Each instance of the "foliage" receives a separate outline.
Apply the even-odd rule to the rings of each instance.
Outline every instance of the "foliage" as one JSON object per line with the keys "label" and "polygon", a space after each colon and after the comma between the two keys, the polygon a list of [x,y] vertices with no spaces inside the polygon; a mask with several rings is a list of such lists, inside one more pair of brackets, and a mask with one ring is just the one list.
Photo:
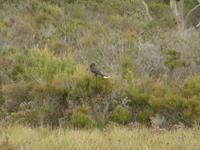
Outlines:
{"label": "foliage", "polygon": [[[152,20],[148,19],[146,10],[141,0],[26,0],[22,1],[14,0],[0,1],[0,119],[1,123],[20,123],[34,126],[43,125],[59,126],[63,122],[65,127],[72,126],[76,128],[89,128],[105,126],[109,120],[124,125],[130,122],[139,122],[148,126],[152,116],[160,115],[164,117],[166,126],[182,123],[189,126],[200,122],[200,84],[199,71],[200,58],[199,47],[200,40],[199,32],[195,30],[185,34],[178,32],[169,4],[169,0],[146,0]],[[88,70],[91,62],[95,62],[102,72],[111,76],[108,80],[95,76]],[[186,12],[195,5],[196,1],[185,1]]]}
{"label": "foliage", "polygon": [[172,70],[176,68],[177,67],[179,67],[184,66],[184,62],[181,62],[181,53],[176,51],[172,51],[174,50],[170,51],[167,53],[167,56],[165,64],[168,68],[169,67],[170,70]]}
{"label": "foliage", "polygon": [[155,19],[151,22],[150,22],[148,26],[153,27],[154,31],[155,29],[160,30],[160,28],[163,28],[165,31],[168,27],[168,29],[172,28],[175,24],[175,19],[174,19],[170,9],[169,5],[165,4],[166,3],[161,3],[153,1],[149,2],[147,3],[149,3],[149,7],[150,11],[154,18]]}
{"label": "foliage", "polygon": [[80,107],[76,109],[72,115],[71,120],[72,121],[70,121],[72,125],[76,128],[92,128],[96,127],[96,123],[95,121],[89,113],[90,113],[87,107],[86,108],[82,108]]}
{"label": "foliage", "polygon": [[117,123],[125,125],[126,124],[131,120],[131,113],[127,110],[121,106],[116,106],[113,111],[110,112],[109,119],[111,121],[117,122]]}

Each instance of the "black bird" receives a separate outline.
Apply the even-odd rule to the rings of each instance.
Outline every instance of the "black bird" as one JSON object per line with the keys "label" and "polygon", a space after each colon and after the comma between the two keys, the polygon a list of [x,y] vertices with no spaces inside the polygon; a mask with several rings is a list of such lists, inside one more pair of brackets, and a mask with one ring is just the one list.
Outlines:
{"label": "black bird", "polygon": [[99,70],[93,62],[90,66],[90,71],[96,75],[94,76],[99,76],[105,78],[109,78],[111,77],[104,74],[100,71]]}

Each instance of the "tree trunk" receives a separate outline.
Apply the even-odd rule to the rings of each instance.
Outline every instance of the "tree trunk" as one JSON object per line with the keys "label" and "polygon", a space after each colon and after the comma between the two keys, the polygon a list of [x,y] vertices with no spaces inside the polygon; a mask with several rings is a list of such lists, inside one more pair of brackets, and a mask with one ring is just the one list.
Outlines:
{"label": "tree trunk", "polygon": [[148,6],[145,1],[146,0],[143,0],[142,3],[144,5],[149,22],[150,21],[152,21],[152,18],[149,12],[149,10]]}
{"label": "tree trunk", "polygon": [[180,0],[179,5],[177,4],[176,0],[170,0],[170,7],[175,18],[178,25],[179,30],[183,30],[184,28],[184,0]]}
{"label": "tree trunk", "polygon": [[178,12],[177,7],[176,0],[170,0],[170,7],[174,16],[177,18],[178,16]]}
{"label": "tree trunk", "polygon": [[[184,27],[189,28],[191,27],[191,24],[194,30],[196,27],[196,29],[200,27],[200,17],[199,19],[200,15],[199,17],[200,9],[200,4],[197,5],[189,11],[185,18],[185,24],[186,26]],[[195,17],[196,16],[198,17]]]}
{"label": "tree trunk", "polygon": [[181,0],[180,3],[179,11],[180,25],[181,30],[184,30],[184,25],[185,27],[184,22],[184,0]]}

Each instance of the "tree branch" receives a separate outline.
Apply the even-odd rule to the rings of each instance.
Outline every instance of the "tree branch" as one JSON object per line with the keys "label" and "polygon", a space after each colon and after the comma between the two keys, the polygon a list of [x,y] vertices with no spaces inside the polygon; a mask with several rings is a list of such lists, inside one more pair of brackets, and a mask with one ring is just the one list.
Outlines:
{"label": "tree branch", "polygon": [[199,22],[195,27],[197,30],[200,26],[200,20]]}
{"label": "tree branch", "polygon": [[[185,25],[189,20],[190,18],[192,13],[197,9],[200,8],[200,4],[197,5],[189,11],[185,18]],[[199,24],[194,27],[197,27],[198,29],[199,26]],[[200,0],[197,0],[199,1],[200,1]]]}
{"label": "tree branch", "polygon": [[148,19],[151,21],[152,21],[152,18],[149,12],[149,10],[148,6],[144,0],[142,2],[143,6],[144,5]]}

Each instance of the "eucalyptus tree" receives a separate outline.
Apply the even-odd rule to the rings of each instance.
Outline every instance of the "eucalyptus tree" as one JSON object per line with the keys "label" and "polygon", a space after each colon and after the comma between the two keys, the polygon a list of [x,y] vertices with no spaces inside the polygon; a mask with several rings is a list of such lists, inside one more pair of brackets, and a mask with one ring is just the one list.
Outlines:
{"label": "eucalyptus tree", "polygon": [[198,28],[200,27],[200,0],[197,0],[197,1],[199,4],[197,5],[188,12],[186,16],[184,14],[184,8],[185,0],[170,0],[170,7],[173,14],[176,20],[178,26],[181,31],[188,28],[189,27]]}

